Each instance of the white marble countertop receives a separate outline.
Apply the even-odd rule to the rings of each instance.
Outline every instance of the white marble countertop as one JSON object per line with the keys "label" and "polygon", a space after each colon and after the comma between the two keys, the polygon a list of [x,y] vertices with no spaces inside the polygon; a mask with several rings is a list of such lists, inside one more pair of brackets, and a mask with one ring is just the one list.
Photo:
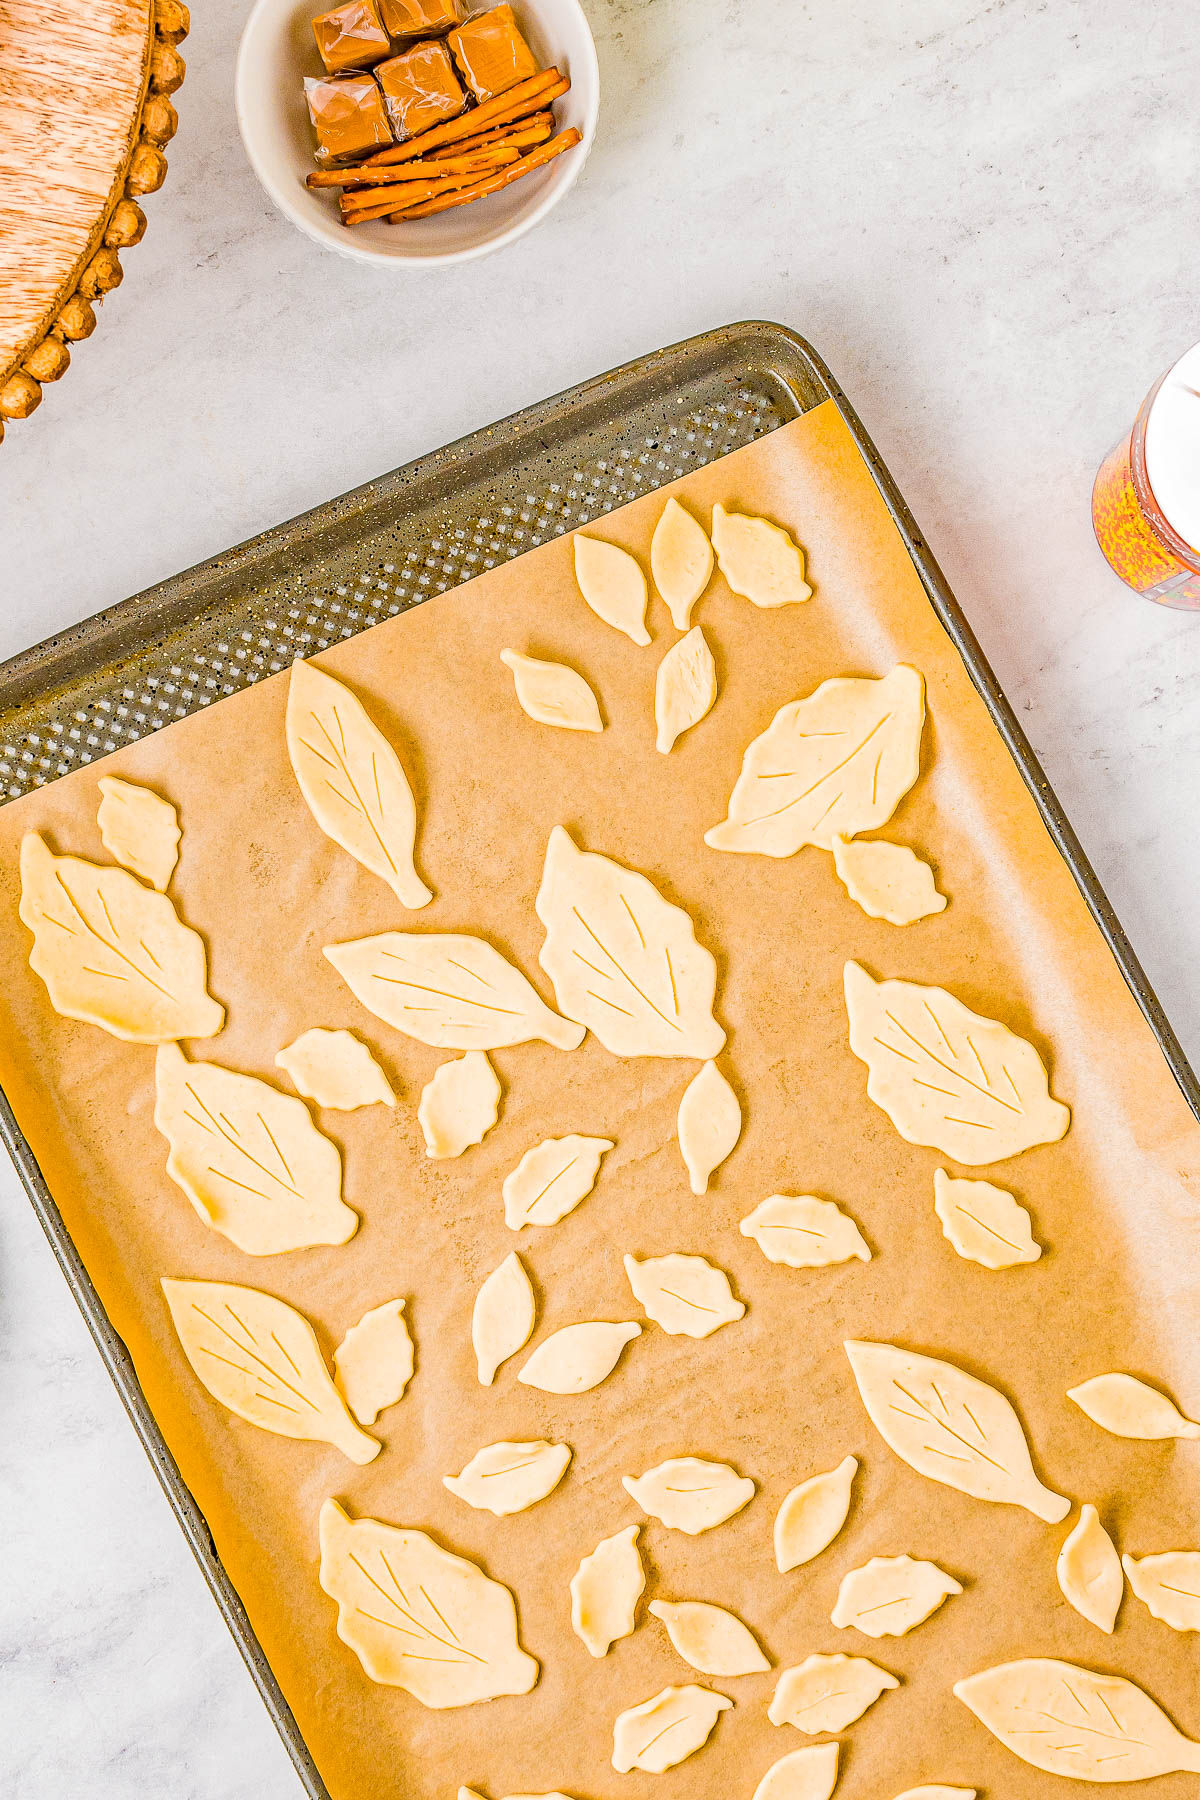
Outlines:
{"label": "white marble countertop", "polygon": [[[807,334],[839,375],[905,492],[1048,771],[1188,1051],[1200,1058],[1200,835],[1200,620],[1138,601],[1111,576],[1091,541],[1088,500],[1095,468],[1159,372],[1200,335],[1192,250],[1200,157],[1190,0],[1161,0],[1134,25],[1120,0],[677,0],[585,0],[598,37],[604,88],[600,139],[580,185],[546,226],[494,260],[424,276],[381,274],[321,252],[274,214],[244,162],[233,121],[231,69],[246,0],[198,0],[167,188],[147,202],[151,229],[66,381],[0,448],[0,655],[7,655],[195,561],[438,444],[650,348],[741,316],[773,317]],[[11,1169],[0,1171],[0,1488],[0,1684],[5,1790],[24,1799],[294,1800],[301,1790],[124,1416]],[[453,351],[466,333],[478,348],[467,387]]]}

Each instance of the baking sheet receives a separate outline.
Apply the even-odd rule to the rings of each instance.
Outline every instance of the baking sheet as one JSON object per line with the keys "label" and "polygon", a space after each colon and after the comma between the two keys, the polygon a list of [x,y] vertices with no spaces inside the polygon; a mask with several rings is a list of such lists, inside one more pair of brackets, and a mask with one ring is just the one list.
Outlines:
{"label": "baking sheet", "polygon": [[[864,1795],[937,1780],[1032,1796],[1058,1785],[999,1748],[948,1691],[957,1676],[1017,1654],[1056,1654],[1139,1678],[1191,1732],[1200,1731],[1189,1647],[1129,1598],[1111,1641],[1068,1609],[1053,1579],[1061,1529],[926,1483],[886,1451],[864,1418],[840,1345],[842,1336],[890,1337],[963,1363],[1016,1398],[1049,1485],[1096,1504],[1122,1546],[1138,1554],[1197,1543],[1193,1445],[1125,1444],[1098,1431],[1063,1397],[1067,1385],[1113,1366],[1144,1373],[1200,1403],[1194,1216],[1200,1130],[925,594],[844,422],[831,404],[676,485],[702,514],[715,498],[792,524],[809,551],[813,603],[763,615],[715,583],[699,609],[724,685],[715,711],[665,759],[653,752],[653,671],[675,635],[656,604],[654,650],[639,650],[595,620],[575,593],[568,541],[559,541],[326,653],[324,666],[353,683],[400,746],[424,811],[419,863],[439,897],[418,917],[319,833],[294,785],[283,744],[284,678],[268,682],[117,754],[102,766],[167,792],[184,815],[181,910],[211,940],[211,990],[230,1007],[227,1031],[196,1054],[270,1076],[275,1051],[308,1025],[350,1025],[371,1042],[404,1090],[399,1109],[320,1117],[346,1158],[346,1195],[365,1221],[348,1247],[251,1260],[205,1230],[164,1172],[165,1144],[153,1128],[153,1054],[55,1017],[26,964],[13,875],[20,832],[43,828],[56,849],[100,856],[94,771],[75,774],[0,811],[0,885],[11,928],[0,945],[0,1077],[334,1798],[449,1795],[467,1781],[494,1795],[559,1787],[581,1797],[747,1793],[773,1758],[809,1740],[765,1721],[773,1675],[720,1684],[737,1700],[702,1753],[663,1777],[614,1775],[607,1759],[616,1712],[689,1675],[652,1619],[598,1664],[570,1634],[567,1583],[582,1553],[639,1514],[618,1481],[674,1453],[728,1459],[761,1486],[743,1515],[695,1541],[646,1525],[653,1593],[729,1604],[754,1626],[780,1667],[817,1650],[868,1653],[906,1680],[850,1731],[843,1768]],[[428,1164],[414,1117],[417,1094],[444,1054],[407,1042],[362,1011],[318,952],[325,942],[396,926],[483,931],[536,977],[541,931],[532,909],[546,838],[554,823],[652,877],[689,909],[722,968],[719,1007],[748,1129],[708,1198],[690,1196],[673,1141],[675,1107],[695,1065],[611,1059],[592,1039],[569,1057],[537,1045],[494,1054],[507,1093],[500,1126],[460,1163]],[[995,1275],[954,1257],[931,1210],[936,1153],[907,1146],[865,1098],[865,1070],[847,1051],[839,973],[850,954],[878,973],[939,982],[1039,1043],[1076,1118],[1068,1138],[995,1171],[1030,1207],[1048,1255],[1035,1267]],[[708,852],[701,832],[721,816],[745,746],[781,705],[832,673],[882,673],[902,656],[930,683],[926,772],[890,831],[931,855],[953,902],[944,915],[902,932],[858,913],[817,851],[780,863]],[[316,1583],[316,1513],[330,1491],[352,1511],[429,1529],[517,1591],[523,1642],[544,1664],[533,1694],[442,1715],[366,1681]],[[683,1248],[729,1270],[748,1317],[701,1344],[648,1330],[601,1389],[569,1401],[520,1388],[511,1364],[491,1391],[476,1386],[467,1327],[476,1286],[513,1246],[500,1205],[500,1180],[534,1141],[576,1129],[617,1139],[593,1196],[562,1224],[518,1243],[543,1298],[541,1334],[579,1317],[636,1317],[619,1259]],[[334,1343],[369,1305],[407,1295],[419,1369],[404,1403],[382,1420],[385,1454],[361,1471],[319,1445],[290,1445],[233,1419],[199,1389],[176,1346],[156,1282],[162,1273],[256,1284],[301,1307]],[[839,1577],[872,1553],[940,1559],[968,1588],[909,1638],[877,1645],[828,1624]],[[772,1191],[813,1191],[844,1203],[876,1249],[871,1265],[795,1272],[770,1266],[736,1223]],[[573,1444],[576,1463],[548,1502],[504,1522],[470,1511],[440,1487],[486,1441],[544,1435]],[[786,1578],[773,1569],[770,1524],[787,1489],[850,1451],[864,1463],[851,1526],[824,1558]],[[498,653],[505,644],[575,663],[599,691],[610,728],[599,738],[549,732],[520,715]],[[645,557],[662,495],[612,514],[602,532]]]}

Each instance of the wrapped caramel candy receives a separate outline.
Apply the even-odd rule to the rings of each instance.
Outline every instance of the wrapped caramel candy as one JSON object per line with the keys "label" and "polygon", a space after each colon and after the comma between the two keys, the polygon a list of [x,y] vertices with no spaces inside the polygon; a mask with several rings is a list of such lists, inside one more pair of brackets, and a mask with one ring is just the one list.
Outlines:
{"label": "wrapped caramel candy", "polygon": [[503,4],[471,18],[451,33],[448,41],[460,73],[477,100],[484,101],[538,72],[538,64],[519,28],[511,5]]}
{"label": "wrapped caramel candy", "polygon": [[463,0],[378,0],[380,16],[385,28],[394,39],[404,42],[419,38],[442,35],[463,21],[465,14]]}
{"label": "wrapped caramel candy", "polygon": [[379,62],[389,54],[391,45],[373,0],[351,0],[345,4],[312,20],[317,47],[326,70],[332,75],[349,70],[361,70]]}
{"label": "wrapped caramel candy", "polygon": [[428,40],[378,66],[377,73],[392,128],[397,139],[406,139],[462,112],[466,104],[466,96],[456,76],[450,56],[442,40]]}
{"label": "wrapped caramel candy", "polygon": [[309,111],[317,138],[316,160],[321,164],[342,161],[391,144],[393,135],[379,87],[370,73],[331,78],[306,78],[304,84]]}

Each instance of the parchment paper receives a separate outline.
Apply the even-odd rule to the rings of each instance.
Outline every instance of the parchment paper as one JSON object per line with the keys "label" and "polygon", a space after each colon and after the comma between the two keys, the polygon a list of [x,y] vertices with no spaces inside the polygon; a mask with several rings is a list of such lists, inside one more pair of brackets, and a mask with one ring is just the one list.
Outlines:
{"label": "parchment paper", "polygon": [[[816,1651],[870,1654],[904,1680],[845,1735],[844,1793],[884,1799],[917,1782],[964,1783],[1013,1800],[1063,1791],[997,1745],[949,1691],[957,1677],[1015,1655],[1048,1654],[1131,1675],[1200,1735],[1194,1648],[1128,1596],[1112,1640],[1068,1609],[1053,1572],[1066,1530],[923,1481],[885,1448],[864,1415],[840,1344],[844,1336],[893,1339],[964,1364],[1017,1401],[1047,1483],[1098,1508],[1121,1547],[1138,1554],[1200,1544],[1200,1445],[1126,1443],[1099,1431],[1064,1396],[1068,1385],[1114,1367],[1144,1373],[1200,1409],[1196,1204],[1200,1132],[921,587],[868,472],[831,404],[675,486],[704,520],[715,499],[785,522],[808,548],[813,602],[762,613],[715,581],[697,610],[718,660],[722,692],[712,715],[666,758],[654,751],[653,675],[676,633],[655,601],[652,649],[639,649],[591,615],[574,588],[569,539],[553,543],[324,654],[322,665],[353,684],[400,748],[421,804],[420,866],[438,898],[415,916],[316,828],[285,757],[283,675],[108,758],[102,767],[154,785],[179,805],[186,833],[174,893],[211,945],[211,989],[230,1009],[227,1030],[191,1053],[274,1079],[273,1054],[309,1025],[350,1026],[371,1043],[401,1088],[399,1107],[319,1117],[345,1155],[345,1195],[364,1220],[349,1246],[254,1260],[206,1229],[165,1172],[166,1144],[153,1127],[153,1052],[57,1017],[27,965],[28,936],[17,920],[17,842],[26,829],[100,860],[95,771],[79,771],[0,810],[0,1076],[335,1800],[450,1800],[461,1781],[495,1796],[560,1787],[583,1800],[735,1800],[783,1753],[812,1740],[766,1722],[775,1674],[709,1684],[735,1697],[706,1749],[666,1776],[616,1775],[608,1762],[616,1713],[691,1675],[652,1618],[598,1663],[570,1633],[568,1581],[582,1555],[640,1514],[618,1481],[676,1453],[727,1460],[760,1484],[744,1514],[697,1540],[645,1525],[651,1596],[713,1600],[742,1614],[782,1668]],[[500,1126],[458,1162],[427,1162],[414,1113],[420,1089],[445,1055],[401,1038],[361,1008],[319,952],[327,942],[398,926],[486,933],[552,997],[535,959],[543,937],[532,908],[549,829],[561,822],[583,843],[647,873],[690,911],[721,966],[718,1007],[748,1124],[709,1197],[692,1198],[673,1138],[676,1106],[696,1064],[611,1058],[591,1037],[572,1055],[534,1044],[494,1055],[506,1092]],[[1048,1252],[1038,1265],[995,1274],[957,1258],[931,1208],[936,1152],[907,1146],[865,1096],[865,1070],[847,1049],[840,969],[849,955],[878,973],[938,983],[1037,1042],[1075,1119],[1067,1140],[986,1171],[1026,1202]],[[721,818],[746,745],[781,705],[836,673],[883,674],[899,658],[916,663],[930,686],[924,775],[888,832],[931,856],[952,902],[945,914],[901,931],[863,916],[815,849],[785,861],[710,852],[701,833]],[[369,1680],[334,1631],[334,1607],[317,1585],[316,1513],[331,1492],[353,1512],[427,1529],[516,1590],[523,1643],[544,1665],[533,1694],[440,1714]],[[158,1286],[162,1274],[256,1284],[304,1309],[331,1347],[368,1306],[406,1295],[418,1366],[406,1399],[380,1421],[386,1451],[362,1470],[321,1445],[289,1443],[236,1420],[200,1388],[178,1348]],[[605,1386],[570,1400],[518,1386],[518,1357],[486,1391],[475,1380],[468,1325],[476,1287],[517,1242],[503,1223],[500,1181],[535,1141],[575,1130],[616,1139],[593,1195],[562,1224],[518,1240],[541,1297],[541,1335],[575,1319],[638,1317],[621,1268],[622,1253],[701,1252],[729,1271],[748,1316],[702,1343],[647,1329]],[[936,1558],[967,1588],[908,1638],[877,1644],[828,1622],[840,1577],[873,1553]],[[774,1191],[818,1193],[846,1205],[876,1251],[871,1264],[802,1272],[770,1265],[736,1224]],[[543,1436],[573,1445],[574,1466],[550,1500],[503,1522],[469,1509],[441,1487],[483,1443]],[[863,1462],[849,1529],[822,1558],[784,1578],[773,1567],[771,1522],[786,1491],[851,1451]],[[545,729],[518,711],[502,646],[569,661],[597,688],[608,724],[600,737]],[[646,559],[665,491],[611,515],[601,532]]]}

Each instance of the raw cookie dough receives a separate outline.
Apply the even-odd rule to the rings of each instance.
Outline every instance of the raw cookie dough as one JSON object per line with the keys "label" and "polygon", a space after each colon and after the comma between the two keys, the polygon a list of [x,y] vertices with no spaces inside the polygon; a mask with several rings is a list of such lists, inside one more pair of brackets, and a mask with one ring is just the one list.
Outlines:
{"label": "raw cookie dough", "polygon": [[812,1196],[771,1195],[739,1223],[740,1234],[754,1239],[768,1260],[794,1268],[826,1266],[854,1259],[871,1261],[871,1251],[855,1222],[834,1203]]}
{"label": "raw cookie dough", "polygon": [[1153,1617],[1180,1632],[1200,1631],[1200,1551],[1172,1551],[1143,1557],[1123,1556],[1121,1562],[1135,1596],[1145,1604]]}
{"label": "raw cookie dough", "polygon": [[718,689],[715,662],[702,630],[697,625],[667,651],[659,666],[656,677],[654,704],[657,751],[668,754],[680,736],[703,720],[714,704]]}
{"label": "raw cookie dough", "polygon": [[320,1512],[320,1585],[338,1604],[337,1634],[358,1656],[368,1676],[376,1682],[402,1688],[429,1708],[465,1706],[501,1695],[528,1693],[538,1680],[539,1663],[519,1647],[514,1599],[508,1588],[486,1576],[476,1563],[443,1549],[422,1531],[393,1527],[368,1517],[353,1521],[335,1500],[327,1499]]}
{"label": "raw cookie dough", "polygon": [[770,1767],[755,1790],[752,1800],[829,1800],[837,1784],[839,1746],[836,1741],[808,1747],[786,1754]]}
{"label": "raw cookie dough", "polygon": [[485,1051],[469,1051],[464,1056],[441,1065],[422,1091],[417,1116],[425,1140],[427,1156],[433,1159],[453,1159],[479,1143],[497,1121],[502,1088]]}
{"label": "raw cookie dough", "polygon": [[621,1774],[637,1769],[652,1773],[662,1773],[686,1759],[706,1743],[721,1713],[734,1704],[728,1697],[697,1685],[669,1687],[650,1699],[620,1714],[615,1722],[612,1765]]}
{"label": "raw cookie dough", "polygon": [[538,1346],[518,1374],[518,1381],[527,1386],[554,1394],[577,1394],[589,1391],[604,1382],[615,1368],[625,1346],[641,1334],[641,1326],[633,1322],[611,1323],[594,1321],[577,1323],[558,1330]]}
{"label": "raw cookie dough", "polygon": [[728,1275],[702,1257],[675,1253],[663,1257],[640,1260],[629,1254],[624,1257],[624,1268],[635,1297],[650,1319],[669,1334],[704,1339],[726,1324],[744,1317],[746,1306],[732,1296]]}
{"label": "raw cookie dough", "polygon": [[547,933],[538,959],[554,985],[557,1003],[567,1017],[592,1030],[604,1047],[616,1056],[714,1057],[725,1044],[725,1033],[713,1016],[717,964],[709,951],[697,942],[691,917],[681,908],[667,901],[646,877],[599,854],[580,851],[562,826],[552,829],[535,909]]}
{"label": "raw cookie dough", "polygon": [[831,842],[836,872],[851,899],[870,917],[902,927],[943,911],[948,904],[947,897],[938,891],[932,869],[909,848],[883,840],[859,840],[837,835]]}
{"label": "raw cookie dough", "polygon": [[478,1378],[482,1385],[491,1386],[499,1366],[524,1346],[534,1330],[537,1313],[534,1291],[520,1257],[514,1251],[486,1278],[476,1297],[472,1319],[472,1344],[477,1358]]}
{"label": "raw cookie dough", "polygon": [[917,670],[900,663],[884,678],[831,678],[806,698],[788,703],[777,712],[770,726],[749,744],[729,803],[727,820],[705,832],[705,842],[716,850],[789,858],[806,844],[830,850],[836,836],[848,837],[884,826],[919,775],[924,709],[924,680]]}
{"label": "raw cookie dough", "polygon": [[873,1638],[905,1635],[936,1612],[948,1597],[963,1593],[962,1585],[935,1564],[903,1555],[889,1558],[877,1557],[843,1576],[830,1621],[839,1628],[852,1627]]}
{"label": "raw cookie dough", "polygon": [[597,616],[643,647],[652,641],[644,624],[648,597],[646,579],[635,557],[617,546],[602,540],[576,534],[573,541],[576,580],[583,598]]}
{"label": "raw cookie dough", "polygon": [[1069,1396],[1093,1422],[1115,1435],[1142,1440],[1156,1440],[1174,1438],[1194,1439],[1200,1437],[1200,1425],[1185,1418],[1166,1395],[1129,1374],[1113,1372],[1095,1377],[1067,1391]]}
{"label": "raw cookie dough", "polygon": [[714,506],[712,516],[712,541],[723,578],[734,593],[749,600],[762,609],[804,602],[811,597],[813,589],[804,579],[804,554],[788,532],[762,517],[729,512],[719,503]]}
{"label": "raw cookie dough", "polygon": [[548,1496],[559,1484],[571,1460],[572,1452],[569,1446],[539,1440],[523,1442],[499,1442],[480,1449],[458,1476],[443,1477],[443,1486],[475,1509],[488,1511],[500,1517],[525,1510]]}
{"label": "raw cookie dough", "polygon": [[1030,1215],[1009,1191],[985,1181],[953,1177],[940,1168],[934,1172],[935,1207],[944,1235],[960,1257],[995,1271],[1039,1260],[1043,1249],[1034,1237]]}
{"label": "raw cookie dough", "polygon": [[405,908],[419,909],[434,897],[415,871],[416,807],[409,782],[395,750],[371,720],[360,701],[347,687],[311,663],[297,660],[291,667],[285,733],[290,760],[305,801],[322,831],[367,868],[387,882]]}
{"label": "raw cookie dough", "polygon": [[356,1464],[366,1464],[379,1454],[381,1443],[357,1428],[328,1371],[315,1332],[307,1320],[284,1302],[254,1289],[224,1283],[163,1279],[162,1286],[179,1339],[190,1365],[207,1390],[226,1407],[251,1424],[284,1437],[332,1444]]}
{"label": "raw cookie dough", "polygon": [[741,1511],[755,1495],[755,1481],[739,1476],[731,1466],[693,1457],[668,1459],[637,1478],[622,1477],[622,1484],[642,1510],[666,1526],[694,1536],[713,1528]]}
{"label": "raw cookie dough", "polygon": [[1030,1765],[1050,1773],[1093,1782],[1128,1782],[1179,1771],[1200,1772],[1200,1745],[1181,1735],[1158,1706],[1142,1689],[1125,1679],[1053,1659],[1030,1658],[997,1666],[955,1683],[953,1692],[1008,1749]]}
{"label": "raw cookie dough", "polygon": [[381,1412],[401,1400],[414,1371],[414,1351],[412,1339],[404,1318],[405,1300],[388,1301],[366,1313],[347,1333],[333,1355],[337,1386],[360,1424],[373,1425]]}
{"label": "raw cookie dough", "polygon": [[184,1037],[209,1037],[222,1030],[225,1009],[207,993],[207,955],[202,937],[181,922],[171,900],[149,888],[124,869],[97,865],[73,856],[55,856],[37,833],[28,833],[21,839],[19,916],[34,936],[29,965],[44,983],[52,1006],[62,1016],[96,1024],[126,1042],[160,1044]]}
{"label": "raw cookie dough", "polygon": [[536,659],[504,648],[500,653],[500,660],[512,671],[518,702],[527,715],[537,722],[572,731],[599,732],[604,728],[596,695],[586,680],[572,668],[560,663]]}
{"label": "raw cookie dough", "polygon": [[867,1096],[884,1111],[906,1142],[933,1147],[967,1166],[1000,1161],[1040,1144],[1054,1143],[1064,1136],[1072,1119],[1069,1108],[1049,1096],[1047,1071],[1035,1047],[1000,1022],[974,1013],[945,990],[894,979],[876,982],[855,962],[845,964],[844,979],[851,1051],[868,1066]]}
{"label": "raw cookie dough", "polygon": [[1124,1585],[1121,1560],[1093,1505],[1084,1504],[1078,1521],[1064,1542],[1059,1554],[1056,1570],[1059,1587],[1069,1604],[1082,1616],[1107,1634],[1112,1633],[1122,1598]]}
{"label": "raw cookie dough", "polygon": [[813,1654],[801,1664],[783,1671],[767,1714],[772,1725],[791,1725],[808,1734],[840,1731],[857,1720],[886,1691],[900,1686],[897,1678],[868,1659],[838,1655]]}
{"label": "raw cookie dough", "polygon": [[635,1524],[601,1541],[593,1552],[583,1558],[570,1583],[572,1628],[594,1658],[606,1656],[613,1643],[631,1634],[635,1627],[636,1607],[647,1583],[637,1542],[642,1527]]}
{"label": "raw cookie dough", "polygon": [[920,1355],[891,1344],[850,1340],[844,1345],[867,1413],[889,1446],[916,1471],[977,1498],[1022,1507],[1051,1524],[1062,1520],[1071,1509],[1071,1501],[1046,1489],[1035,1475],[1023,1429],[1011,1404],[1001,1393],[951,1363]]}
{"label": "raw cookie dough", "polygon": [[324,1108],[349,1111],[378,1103],[393,1108],[396,1098],[386,1076],[366,1045],[349,1031],[311,1028],[275,1055],[275,1064],[287,1073],[300,1094]]}
{"label": "raw cookie dough", "polygon": [[170,1144],[166,1173],[183,1189],[203,1221],[250,1255],[272,1255],[323,1244],[347,1243],[358,1227],[358,1215],[341,1200],[342,1164],[337,1148],[314,1124],[306,1104],[257,1078],[200,1061],[188,1062],[177,1044],[168,1042],[157,1050],[155,1124]]}
{"label": "raw cookie dough", "polygon": [[712,1060],[706,1062],[682,1095],[677,1117],[677,1137],[681,1154],[688,1172],[692,1193],[699,1196],[707,1193],[711,1175],[729,1156],[740,1138],[743,1122],[740,1104],[734,1091]]}
{"label": "raw cookie dough", "polygon": [[160,892],[165,892],[178,861],[181,832],[176,808],[149,788],[106,775],[98,783],[102,796],[96,818],[104,846],[117,861]]}
{"label": "raw cookie dough", "polygon": [[561,1221],[593,1190],[603,1156],[615,1146],[612,1140],[576,1135],[548,1139],[526,1152],[515,1169],[505,1178],[502,1188],[506,1224],[517,1232],[527,1225],[549,1226]]}
{"label": "raw cookie dough", "polygon": [[414,1039],[436,1048],[490,1050],[539,1039],[566,1051],[577,1048],[585,1034],[583,1027],[550,1011],[524,975],[482,939],[462,934],[392,932],[326,946],[323,952],[363,1005],[377,1017]]}
{"label": "raw cookie dough", "polygon": [[853,1481],[859,1466],[856,1458],[848,1455],[836,1468],[812,1477],[791,1490],[779,1508],[774,1525],[774,1544],[777,1567],[782,1574],[812,1560],[833,1542],[842,1529],[849,1511]]}
{"label": "raw cookie dough", "polygon": [[767,1671],[771,1665],[750,1629],[733,1614],[717,1606],[701,1602],[672,1603],[657,1600],[650,1603],[648,1612],[662,1620],[674,1649],[693,1669],[705,1674],[728,1678]]}
{"label": "raw cookie dough", "polygon": [[656,588],[667,605],[676,630],[687,632],[692,608],[702,595],[711,577],[714,565],[713,547],[704,528],[672,496],[667,501],[653,534],[650,553],[651,570]]}

